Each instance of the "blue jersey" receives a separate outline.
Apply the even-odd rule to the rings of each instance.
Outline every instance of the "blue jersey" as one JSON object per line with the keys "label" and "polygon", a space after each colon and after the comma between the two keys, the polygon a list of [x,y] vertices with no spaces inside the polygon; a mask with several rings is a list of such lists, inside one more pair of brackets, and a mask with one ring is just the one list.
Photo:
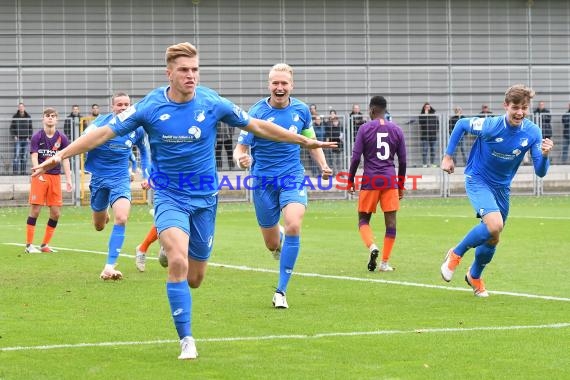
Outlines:
{"label": "blue jersey", "polygon": [[118,135],[124,135],[136,130],[137,126],[142,126],[148,135],[151,152],[152,165],[151,184],[158,196],[167,196],[179,202],[181,197],[206,196],[217,193],[218,183],[214,150],[216,143],[216,127],[219,120],[231,126],[243,128],[249,124],[249,115],[239,107],[210,89],[202,86],[197,86],[192,100],[184,103],[177,103],[170,100],[167,95],[168,87],[161,87],[152,91],[144,98],[117,116],[110,124],[111,129]]}
{"label": "blue jersey", "polygon": [[536,175],[541,177],[545,175],[549,166],[549,159],[543,156],[541,151],[542,137],[539,127],[528,119],[524,119],[520,126],[510,126],[506,119],[506,115],[493,117],[481,118],[476,117],[459,119],[453,130],[446,154],[452,155],[461,136],[466,132],[477,136],[470,153],[465,170],[465,175],[479,178],[491,186],[510,186],[511,182],[527,151],[530,151]]}
{"label": "blue jersey", "polygon": [[[250,146],[253,160],[252,169],[252,175],[257,176],[267,176],[276,177],[300,171],[304,171],[300,158],[300,146],[296,144],[277,142],[258,137],[243,130],[238,139],[238,143]],[[271,121],[284,128],[294,133],[300,134],[302,130],[312,128],[312,122],[311,115],[307,105],[298,99],[290,97],[290,105],[284,108],[274,108],[269,103],[269,98],[262,99],[250,108],[249,113],[252,117],[265,120]]]}
{"label": "blue jersey", "polygon": [[[138,147],[141,157],[141,164],[144,178],[148,178],[149,168],[150,164],[148,147],[146,142],[144,130],[139,127],[127,135],[123,136],[117,136],[92,150],[88,152],[84,168],[94,176],[100,178],[122,178],[129,181],[129,156],[131,155],[133,145]],[[105,115],[101,115],[96,118],[84,132],[86,134],[95,129],[108,124],[112,121],[115,115],[111,113]]]}

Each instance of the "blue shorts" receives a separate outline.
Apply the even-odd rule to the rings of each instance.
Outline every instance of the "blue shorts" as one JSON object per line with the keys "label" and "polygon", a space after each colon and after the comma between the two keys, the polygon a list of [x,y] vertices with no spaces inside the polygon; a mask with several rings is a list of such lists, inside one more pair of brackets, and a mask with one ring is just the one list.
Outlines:
{"label": "blue shorts", "polygon": [[165,229],[173,227],[179,228],[189,236],[188,256],[197,261],[205,261],[209,259],[213,246],[213,242],[218,199],[217,195],[200,197],[200,196],[190,198],[183,201],[173,199],[169,197],[155,193],[154,203],[155,215],[154,213],[155,225],[159,234]]}
{"label": "blue shorts", "polygon": [[502,215],[503,223],[505,223],[508,217],[509,209],[510,189],[504,186],[500,187],[493,187],[478,179],[471,177],[465,177],[465,184],[467,195],[478,217],[482,217],[491,212],[499,211]]}
{"label": "blue shorts", "polygon": [[124,180],[117,180],[117,178],[112,179],[108,178],[102,178],[92,177],[90,183],[89,187],[91,195],[90,200],[92,211],[99,212],[105,210],[111,205],[111,207],[118,198],[125,198],[131,202],[131,195],[130,180],[128,177]]}
{"label": "blue shorts", "polygon": [[281,211],[284,207],[291,203],[298,203],[307,206],[307,187],[303,187],[304,173],[300,172],[289,176],[279,177],[277,181],[269,182],[264,182],[260,179],[256,179],[254,183],[253,198],[256,215],[259,226],[265,228],[269,228],[275,226],[279,222]]}

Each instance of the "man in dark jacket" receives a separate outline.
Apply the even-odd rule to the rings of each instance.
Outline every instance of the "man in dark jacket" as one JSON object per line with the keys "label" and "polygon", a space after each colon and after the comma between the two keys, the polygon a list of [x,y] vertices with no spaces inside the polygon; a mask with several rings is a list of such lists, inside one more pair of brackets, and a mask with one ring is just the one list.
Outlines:
{"label": "man in dark jacket", "polygon": [[[78,105],[73,105],[71,113],[66,117],[64,124],[64,133],[71,141],[78,137],[80,122],[82,116],[80,113],[80,109]],[[75,133],[77,130],[77,134]]]}
{"label": "man in dark jacket", "polygon": [[33,132],[32,120],[30,114],[25,109],[24,103],[19,103],[17,112],[13,115],[10,127],[10,135],[14,142],[13,173],[15,175],[25,175],[28,158],[29,146],[29,142]]}

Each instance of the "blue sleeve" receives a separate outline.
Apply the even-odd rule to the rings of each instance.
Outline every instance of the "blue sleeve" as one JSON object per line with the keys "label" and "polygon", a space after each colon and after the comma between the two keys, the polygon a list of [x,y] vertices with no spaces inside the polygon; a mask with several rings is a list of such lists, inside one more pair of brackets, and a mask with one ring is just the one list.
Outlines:
{"label": "blue sleeve", "polygon": [[123,136],[131,132],[136,130],[142,124],[142,120],[144,117],[144,110],[145,98],[139,102],[131,106],[121,113],[117,115],[110,121],[108,125],[116,135]]}
{"label": "blue sleeve", "polygon": [[550,161],[549,158],[542,155],[542,148],[541,150],[542,138],[537,139],[538,142],[532,145],[530,153],[533,161],[534,171],[538,177],[543,177],[546,175],[550,165]]}
{"label": "blue sleeve", "polygon": [[141,126],[137,131],[139,135],[135,144],[139,149],[140,154],[142,175],[144,179],[148,179],[150,172],[151,163],[150,162],[150,153],[148,145],[146,139],[144,131]]}
{"label": "blue sleeve", "polygon": [[250,118],[247,112],[223,97],[219,97],[219,101],[218,105],[220,108],[220,116],[219,120],[233,127],[244,128],[249,124]]}
{"label": "blue sleeve", "polygon": [[246,131],[241,131],[238,137],[238,143],[243,145],[250,146],[252,145],[254,136],[253,134]]}
{"label": "blue sleeve", "polygon": [[454,128],[453,128],[445,154],[451,156],[453,155],[458,144],[461,139],[465,133],[469,133],[471,127],[471,123],[472,119],[462,118],[457,121]]}

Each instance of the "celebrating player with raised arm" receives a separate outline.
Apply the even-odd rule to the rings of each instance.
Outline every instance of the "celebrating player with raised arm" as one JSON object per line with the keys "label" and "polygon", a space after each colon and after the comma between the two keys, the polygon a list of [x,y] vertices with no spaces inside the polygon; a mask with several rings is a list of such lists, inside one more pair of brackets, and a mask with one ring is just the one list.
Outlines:
{"label": "celebrating player with raised arm", "polygon": [[269,139],[298,144],[308,148],[333,147],[337,144],[318,141],[290,132],[271,122],[252,118],[243,110],[211,89],[199,85],[199,62],[198,51],[192,44],[185,42],[168,47],[166,51],[166,74],[169,80],[169,86],[157,88],[115,118],[111,123],[77,139],[69,147],[41,165],[34,168],[36,177],[61,160],[92,149],[117,135],[126,135],[142,125],[147,133],[151,150],[153,172],[149,180],[154,189],[155,224],[159,233],[159,238],[168,258],[168,277],[166,288],[173,319],[180,340],[181,352],[178,359],[195,359],[198,355],[191,329],[191,316],[192,300],[189,287],[198,288],[204,278],[213,243],[217,204],[218,182],[215,159],[216,127],[219,121]]}
{"label": "celebrating player with raised arm", "polygon": [[500,116],[482,118],[478,117],[460,119],[455,126],[441,164],[441,169],[451,174],[454,170],[453,154],[460,139],[466,133],[477,135],[465,168],[465,186],[468,197],[476,214],[481,220],[457,245],[449,250],[441,267],[441,276],[447,282],[451,281],[452,277],[464,254],[471,248],[475,248],[475,257],[465,277],[467,284],[472,287],[475,297],[489,297],[482,278],[482,273],[486,265],[491,262],[509,213],[510,185],[526,153],[530,151],[536,175],[540,177],[545,176],[549,167],[548,156],[553,147],[553,142],[547,138],[543,140],[538,126],[526,118],[529,113],[531,100],[536,92],[520,83],[509,88],[506,92],[503,106],[506,113]]}
{"label": "celebrating player with raised arm", "polygon": [[[307,204],[307,189],[303,187],[305,172],[300,160],[300,149],[297,145],[280,143],[261,138],[244,131],[240,134],[233,155],[238,167],[248,167],[252,164],[252,174],[255,180],[253,194],[253,199],[257,218],[267,249],[273,254],[274,258],[280,260],[278,285],[272,299],[274,307],[284,309],[289,308],[285,293],[300,250],[300,236],[302,221]],[[250,115],[266,120],[272,120],[283,128],[311,138],[315,138],[308,106],[299,100],[290,96],[293,89],[293,69],[285,63],[280,63],[273,66],[269,72],[268,85],[270,96],[259,101],[249,109]],[[327,177],[333,173],[327,164],[322,148],[310,149],[311,156],[320,167],[323,175]],[[282,213],[284,226],[278,225]],[[251,146],[251,156],[247,153]],[[274,179],[267,183],[266,178]]]}

